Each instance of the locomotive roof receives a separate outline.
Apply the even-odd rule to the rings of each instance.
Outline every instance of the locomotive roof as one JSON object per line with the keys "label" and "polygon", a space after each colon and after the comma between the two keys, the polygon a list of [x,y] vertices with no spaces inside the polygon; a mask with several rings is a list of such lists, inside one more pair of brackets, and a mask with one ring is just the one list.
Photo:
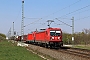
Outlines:
{"label": "locomotive roof", "polygon": [[[45,28],[47,29],[44,28],[36,31],[31,32],[31,33],[36,32],[43,32],[49,29],[55,29],[53,30],[57,29],[56,30],[61,28]],[[30,34],[30,33],[29,33],[29,34]]]}
{"label": "locomotive roof", "polygon": [[41,32],[45,31],[49,29],[55,29],[53,30],[57,29],[55,30],[59,29],[62,30],[59,28],[48,28],[44,29],[40,29],[39,31],[36,32]]}
{"label": "locomotive roof", "polygon": [[59,28],[46,28],[49,29],[61,29]]}

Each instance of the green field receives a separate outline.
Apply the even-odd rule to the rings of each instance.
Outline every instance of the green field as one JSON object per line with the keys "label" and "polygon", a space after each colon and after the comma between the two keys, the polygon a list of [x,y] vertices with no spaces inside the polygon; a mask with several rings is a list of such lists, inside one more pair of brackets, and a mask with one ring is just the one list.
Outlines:
{"label": "green field", "polygon": [[5,40],[0,40],[0,60],[45,60],[36,55],[31,52],[30,53],[27,49],[26,51],[26,48],[22,47],[19,47],[12,43]]}
{"label": "green field", "polygon": [[90,45],[75,45],[74,48],[77,48],[86,49],[90,50]]}

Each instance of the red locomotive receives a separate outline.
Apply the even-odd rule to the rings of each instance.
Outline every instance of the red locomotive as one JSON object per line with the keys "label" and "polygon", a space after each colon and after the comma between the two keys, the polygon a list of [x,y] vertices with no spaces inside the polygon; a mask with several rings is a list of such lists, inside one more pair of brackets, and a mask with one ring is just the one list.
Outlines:
{"label": "red locomotive", "polygon": [[44,45],[46,47],[59,47],[63,46],[62,35],[62,30],[59,28],[48,28],[46,29],[45,29],[41,31],[35,31],[27,35],[27,39],[26,42],[37,44],[42,45],[40,46]]}
{"label": "red locomotive", "polygon": [[[52,48],[53,47],[59,47],[63,46],[62,35],[62,30],[59,28],[46,28],[48,29],[43,29],[40,31],[35,31],[31,33],[30,33],[27,35],[23,35],[23,41],[26,41],[28,43],[38,44],[38,45]],[[21,41],[21,36],[18,36],[16,39],[17,41]]]}

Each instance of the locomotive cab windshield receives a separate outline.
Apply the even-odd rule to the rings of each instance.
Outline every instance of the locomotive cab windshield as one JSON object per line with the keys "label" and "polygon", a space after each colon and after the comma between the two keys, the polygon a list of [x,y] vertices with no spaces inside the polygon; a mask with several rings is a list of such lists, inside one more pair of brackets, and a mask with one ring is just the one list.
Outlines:
{"label": "locomotive cab windshield", "polygon": [[50,32],[50,36],[60,36],[61,35],[61,31],[59,30],[51,30]]}

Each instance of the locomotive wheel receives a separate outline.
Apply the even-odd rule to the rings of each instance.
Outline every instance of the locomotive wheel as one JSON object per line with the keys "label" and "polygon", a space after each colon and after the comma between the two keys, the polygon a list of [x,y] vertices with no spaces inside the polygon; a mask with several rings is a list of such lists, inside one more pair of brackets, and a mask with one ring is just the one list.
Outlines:
{"label": "locomotive wheel", "polygon": [[54,48],[52,47],[54,46],[50,45],[50,49]]}
{"label": "locomotive wheel", "polygon": [[45,47],[48,48],[48,44],[46,43],[45,42]]}

